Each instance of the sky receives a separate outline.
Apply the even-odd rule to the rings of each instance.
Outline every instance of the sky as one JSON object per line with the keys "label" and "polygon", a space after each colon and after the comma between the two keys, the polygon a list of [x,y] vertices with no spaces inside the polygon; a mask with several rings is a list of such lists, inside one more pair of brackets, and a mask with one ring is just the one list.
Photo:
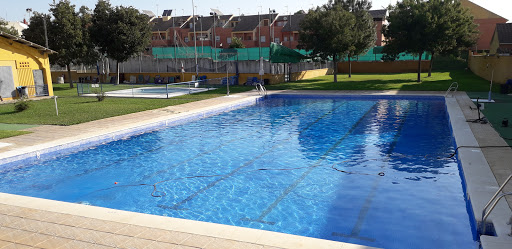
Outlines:
{"label": "sky", "polygon": [[[307,10],[315,6],[322,5],[329,0],[254,0],[250,1],[230,0],[195,0],[193,1],[199,15],[209,15],[211,8],[216,8],[225,14],[243,14],[247,15],[260,13],[268,13],[269,8],[275,9],[277,13],[284,14],[293,13],[301,9]],[[161,15],[164,9],[175,9],[178,15],[192,15],[192,0],[109,0],[113,6],[121,5],[126,6],[132,6],[140,10],[152,10],[156,15]],[[30,8],[34,11],[47,13],[50,5],[54,0],[24,0],[19,2],[11,0],[0,0],[0,17],[9,21],[21,21],[25,18],[30,19],[25,9]],[[473,2],[507,19],[512,22],[512,0],[470,0]],[[386,7],[390,4],[394,4],[398,0],[372,0],[372,9],[382,9]],[[71,0],[71,3],[79,7],[85,5],[93,10],[97,0]]]}

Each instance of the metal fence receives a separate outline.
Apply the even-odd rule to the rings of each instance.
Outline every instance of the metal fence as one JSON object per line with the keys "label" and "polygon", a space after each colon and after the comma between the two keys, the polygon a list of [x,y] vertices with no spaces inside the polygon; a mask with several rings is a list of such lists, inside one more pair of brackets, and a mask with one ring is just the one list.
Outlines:
{"label": "metal fence", "polygon": [[227,78],[223,78],[205,79],[201,79],[193,81],[165,84],[132,84],[126,83],[115,85],[117,84],[97,83],[77,83],[77,92],[78,96],[82,96],[93,97],[101,94],[102,95],[112,97],[141,98],[170,98],[178,96],[203,92],[215,89],[224,86],[229,82],[230,85],[237,83],[236,79],[232,77]]}

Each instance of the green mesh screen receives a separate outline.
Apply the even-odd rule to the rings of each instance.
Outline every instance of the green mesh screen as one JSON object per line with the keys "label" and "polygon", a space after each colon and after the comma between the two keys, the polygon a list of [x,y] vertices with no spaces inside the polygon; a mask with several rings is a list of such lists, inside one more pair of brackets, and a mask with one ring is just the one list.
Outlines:
{"label": "green mesh screen", "polygon": [[[248,48],[226,49],[219,48],[215,49],[209,46],[199,47],[197,49],[198,58],[210,58],[219,61],[250,60],[258,60],[262,56],[265,60],[269,60],[270,54],[270,47],[254,48]],[[194,58],[195,51],[194,47],[156,47],[151,49],[154,57],[159,59],[170,58],[170,59],[177,58],[179,59],[184,58]],[[352,58],[352,61],[378,61],[382,60],[382,47],[374,47],[365,54]],[[418,56],[411,55],[403,52],[398,60],[417,60]],[[303,50],[293,49],[297,52],[303,55],[308,55],[307,51]],[[430,54],[426,53],[422,56],[424,60],[430,60]],[[348,58],[344,58],[344,60],[348,60]]]}

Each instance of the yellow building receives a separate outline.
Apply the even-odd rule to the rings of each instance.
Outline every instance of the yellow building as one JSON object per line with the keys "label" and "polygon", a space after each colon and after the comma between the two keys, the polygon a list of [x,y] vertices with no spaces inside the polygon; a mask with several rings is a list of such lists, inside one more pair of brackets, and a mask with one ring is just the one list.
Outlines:
{"label": "yellow building", "polygon": [[42,96],[53,96],[53,90],[48,55],[56,52],[49,49],[20,38],[0,31],[0,97],[4,100],[8,100],[18,98],[25,94],[29,97]]}

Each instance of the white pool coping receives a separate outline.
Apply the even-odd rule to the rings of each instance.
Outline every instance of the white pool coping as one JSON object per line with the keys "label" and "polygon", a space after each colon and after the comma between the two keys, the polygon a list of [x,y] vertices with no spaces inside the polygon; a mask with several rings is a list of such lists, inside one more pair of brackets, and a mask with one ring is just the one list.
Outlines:
{"label": "white pool coping", "polygon": [[[88,217],[125,223],[192,233],[222,238],[240,240],[254,243],[266,241],[268,245],[286,248],[320,248],[322,244],[327,248],[371,248],[364,246],[266,231],[211,223],[138,213],[50,200],[0,193],[0,203]],[[164,116],[158,119],[144,120],[135,124],[116,127],[115,130],[108,130],[98,133],[57,140],[47,143],[27,147],[22,149],[0,153],[0,160],[6,160],[13,163],[19,160],[38,160],[47,156],[52,156],[64,150],[68,151],[83,148],[164,127],[175,125],[253,104],[260,100],[261,96],[249,96],[233,102],[202,108],[186,113],[173,114],[172,116]],[[480,212],[498,188],[498,184],[481,150],[461,148],[459,152],[459,160],[464,172],[467,196],[471,203],[475,220],[480,220]],[[489,236],[481,236],[481,242],[484,249],[512,248],[512,237],[507,235],[510,231],[510,225],[506,224],[512,213],[505,201],[501,201],[489,217],[487,221],[492,221],[496,229],[497,237]],[[445,98],[447,110],[449,114],[455,140],[458,146],[479,146],[456,99],[452,98]],[[349,93],[341,91],[318,91],[313,93],[302,91],[286,91],[279,94],[334,95],[391,95],[385,92],[357,92]],[[393,94],[394,95],[433,96],[443,96],[443,94],[421,93]]]}

